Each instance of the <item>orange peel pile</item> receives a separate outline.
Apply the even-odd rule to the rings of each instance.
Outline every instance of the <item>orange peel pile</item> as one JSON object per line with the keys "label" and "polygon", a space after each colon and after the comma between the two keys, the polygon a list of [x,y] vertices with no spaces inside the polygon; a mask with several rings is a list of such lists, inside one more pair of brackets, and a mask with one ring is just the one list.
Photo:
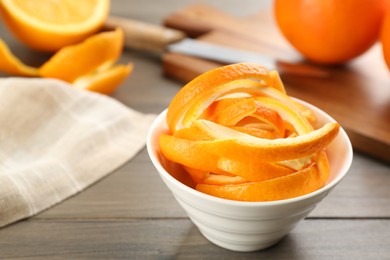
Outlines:
{"label": "orange peel pile", "polygon": [[97,34],[89,37],[81,43],[70,45],[62,48],[54,54],[51,58],[38,68],[36,68],[26,65],[13,54],[5,43],[0,38],[0,70],[11,75],[19,76],[34,77],[57,78],[73,84],[76,88],[99,92],[105,94],[111,94],[126,78],[133,70],[133,63],[114,65],[121,55],[123,48],[123,33],[122,29],[118,28],[116,30],[103,32]]}
{"label": "orange peel pile", "polygon": [[89,90],[105,94],[109,94],[119,87],[120,85],[133,70],[133,63],[114,65],[122,53],[124,42],[123,31],[118,28],[112,31],[100,32],[109,12],[110,0],[88,0],[81,3],[76,1],[62,1],[44,0],[40,1],[18,0],[5,0],[0,2],[0,14],[9,30],[23,43],[31,49],[54,53],[51,58],[38,68],[32,67],[25,64],[13,54],[4,41],[0,37],[0,71],[13,76],[56,78],[73,84],[76,88]]}
{"label": "orange peel pile", "polygon": [[173,99],[168,108],[166,121],[170,131],[159,136],[159,146],[161,153],[165,158],[182,166],[195,184],[195,189],[206,194],[227,199],[242,201],[268,201],[286,199],[303,195],[321,188],[325,183],[329,175],[330,169],[325,149],[336,136],[340,127],[338,123],[327,123],[315,129],[316,118],[314,113],[287,95],[281,79],[276,71],[268,71],[261,65],[249,63],[241,63],[220,67],[207,72],[194,79],[182,88]]}

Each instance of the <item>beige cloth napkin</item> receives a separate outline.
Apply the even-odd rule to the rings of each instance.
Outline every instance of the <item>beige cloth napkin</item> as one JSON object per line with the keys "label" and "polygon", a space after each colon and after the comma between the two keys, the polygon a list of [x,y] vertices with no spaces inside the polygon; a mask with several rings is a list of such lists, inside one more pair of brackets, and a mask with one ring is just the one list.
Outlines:
{"label": "beige cloth napkin", "polygon": [[117,168],[133,157],[145,144],[147,131],[155,115],[145,115],[130,109],[110,97],[86,91],[74,89],[68,84],[57,80],[45,79],[7,78],[0,80],[0,227],[35,214],[77,193]]}

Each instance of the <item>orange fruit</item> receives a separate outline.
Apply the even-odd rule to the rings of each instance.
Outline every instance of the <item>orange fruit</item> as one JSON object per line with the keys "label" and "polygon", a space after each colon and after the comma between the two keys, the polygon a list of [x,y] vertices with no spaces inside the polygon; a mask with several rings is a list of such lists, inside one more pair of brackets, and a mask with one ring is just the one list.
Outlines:
{"label": "orange fruit", "polygon": [[381,40],[382,48],[384,59],[389,69],[390,69],[390,11],[388,11],[383,23],[382,27],[381,36]]}
{"label": "orange fruit", "polygon": [[47,61],[39,69],[40,74],[44,77],[57,78],[68,82],[72,82],[84,75],[92,73],[97,70],[109,66],[117,60],[121,54],[123,46],[123,31],[119,28],[114,31],[103,32],[92,36],[80,43],[67,46],[57,52]]}
{"label": "orange fruit", "polygon": [[287,95],[284,87],[276,71],[269,72],[259,65],[246,63],[229,65],[212,70],[200,76],[182,88],[174,98],[168,108],[167,121],[170,131],[159,136],[159,146],[162,158],[182,166],[191,178],[199,191],[222,198],[247,201],[263,201],[284,199],[302,195],[322,187],[328,177],[330,170],[325,149],[338,133],[340,125],[336,123],[327,123],[316,129],[312,125],[317,121],[313,112]]}
{"label": "orange fruit", "polygon": [[344,63],[358,56],[366,51],[378,40],[381,26],[386,7],[386,0],[360,0],[350,1],[328,0],[275,0],[274,5],[274,12],[276,21],[279,28],[285,37],[304,57],[315,62],[323,64],[337,64]]}
{"label": "orange fruit", "polygon": [[22,42],[28,46],[39,51],[54,52],[65,46],[77,43],[97,32],[102,26],[108,15],[110,4],[110,0],[84,0],[76,1],[68,0],[64,1],[48,0],[30,1],[32,0],[2,0],[0,3],[0,10],[6,24],[15,36]]}
{"label": "orange fruit", "polygon": [[22,62],[16,57],[13,54],[9,49],[8,47],[2,39],[0,39],[0,71],[2,71],[12,75],[23,76],[38,76],[38,69],[26,65]]}

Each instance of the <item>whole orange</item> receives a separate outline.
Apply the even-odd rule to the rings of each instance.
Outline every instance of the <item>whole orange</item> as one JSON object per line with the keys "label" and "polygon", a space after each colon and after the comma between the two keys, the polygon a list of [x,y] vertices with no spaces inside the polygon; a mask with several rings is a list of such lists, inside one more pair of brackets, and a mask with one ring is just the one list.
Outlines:
{"label": "whole orange", "polygon": [[386,0],[275,0],[274,5],[274,12],[277,24],[284,36],[304,57],[315,62],[323,64],[339,64],[344,63],[360,55],[370,48],[379,39],[381,24],[385,13],[386,5]]}
{"label": "whole orange", "polygon": [[390,11],[388,11],[383,23],[382,27],[381,38],[382,47],[384,59],[389,69],[390,69]]}

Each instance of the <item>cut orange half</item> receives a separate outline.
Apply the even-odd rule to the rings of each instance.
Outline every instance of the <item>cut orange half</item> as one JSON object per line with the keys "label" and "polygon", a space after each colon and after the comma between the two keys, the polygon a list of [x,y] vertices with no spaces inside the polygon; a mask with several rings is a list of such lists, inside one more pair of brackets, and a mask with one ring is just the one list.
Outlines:
{"label": "cut orange half", "polygon": [[31,48],[42,51],[52,52],[56,51],[65,46],[74,44],[80,42],[98,31],[102,26],[107,17],[110,7],[110,0],[86,0],[78,1],[66,0],[62,1],[52,0],[41,0],[37,1],[25,0],[1,0],[0,5],[1,13],[8,27],[18,39]]}

